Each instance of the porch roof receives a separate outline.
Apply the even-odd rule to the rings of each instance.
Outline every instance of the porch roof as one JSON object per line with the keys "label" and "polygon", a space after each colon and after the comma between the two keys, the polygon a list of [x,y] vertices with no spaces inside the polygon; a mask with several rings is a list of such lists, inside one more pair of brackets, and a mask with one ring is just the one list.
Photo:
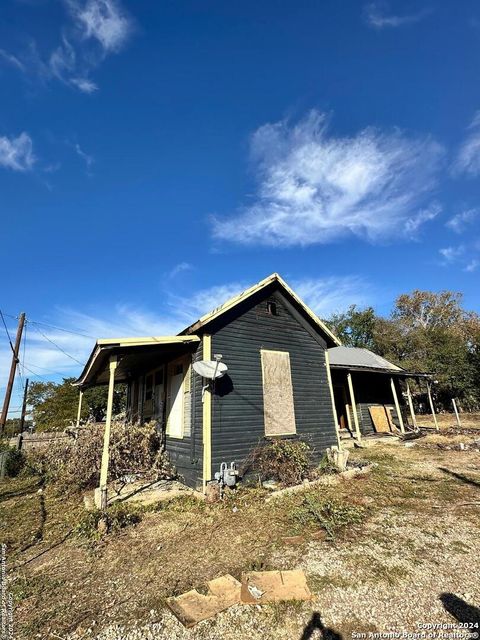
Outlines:
{"label": "porch roof", "polygon": [[428,374],[408,371],[390,362],[384,358],[365,348],[361,348],[341,346],[337,346],[328,350],[331,368],[357,371],[374,372],[407,377],[428,377]]}
{"label": "porch roof", "polygon": [[187,351],[189,346],[199,342],[200,338],[194,334],[186,336],[159,336],[98,339],[80,377],[75,381],[74,385],[84,388],[97,385],[108,384],[109,376],[109,361],[111,356],[118,356],[118,364],[115,374],[115,381],[120,382],[125,382],[138,371],[152,369],[163,361],[181,355]]}

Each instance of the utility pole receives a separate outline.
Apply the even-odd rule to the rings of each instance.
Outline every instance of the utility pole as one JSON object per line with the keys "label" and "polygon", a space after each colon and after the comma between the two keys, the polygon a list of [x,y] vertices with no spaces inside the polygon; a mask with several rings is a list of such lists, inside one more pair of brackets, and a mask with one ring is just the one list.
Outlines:
{"label": "utility pole", "polygon": [[9,378],[6,389],[5,397],[0,422],[0,437],[3,433],[8,413],[10,402],[15,376],[17,365],[19,361],[18,357],[25,320],[25,313],[22,312],[19,317],[18,325],[15,343],[13,347],[12,361]]}
{"label": "utility pole", "polygon": [[27,402],[28,389],[29,383],[29,379],[27,378],[25,382],[24,394],[21,414],[20,423],[20,434],[22,434],[24,430],[26,412]]}

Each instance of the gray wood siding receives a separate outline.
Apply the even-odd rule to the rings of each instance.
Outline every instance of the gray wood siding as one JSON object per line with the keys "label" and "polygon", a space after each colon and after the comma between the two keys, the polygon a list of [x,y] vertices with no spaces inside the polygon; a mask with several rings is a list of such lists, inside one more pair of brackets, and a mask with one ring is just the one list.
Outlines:
{"label": "gray wood siding", "polygon": [[[221,353],[229,369],[228,375],[217,381],[212,401],[212,473],[216,472],[221,462],[235,462],[241,465],[253,447],[264,438],[263,391],[260,348],[289,352],[292,378],[297,436],[307,441],[314,450],[314,458],[317,462],[326,448],[336,443],[334,422],[325,364],[325,354],[326,344],[320,336],[313,337],[311,328],[307,329],[281,294],[276,292],[259,301],[218,329],[212,336],[212,353]],[[266,298],[276,302],[278,315],[269,315],[266,311]]]}

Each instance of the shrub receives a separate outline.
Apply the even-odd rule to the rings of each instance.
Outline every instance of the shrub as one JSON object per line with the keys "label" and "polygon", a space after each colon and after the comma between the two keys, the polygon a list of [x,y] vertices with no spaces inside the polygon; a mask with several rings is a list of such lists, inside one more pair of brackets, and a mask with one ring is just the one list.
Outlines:
{"label": "shrub", "polygon": [[257,472],[260,476],[262,480],[273,479],[278,481],[287,486],[298,484],[306,477],[310,466],[311,450],[309,446],[306,442],[298,440],[279,440],[270,441],[265,444],[259,444],[252,453],[246,465],[246,473],[250,470]]}
{"label": "shrub", "polygon": [[[115,502],[104,511],[96,509],[92,511],[85,511],[79,520],[73,532],[78,536],[92,540],[98,540],[105,533],[118,531],[129,526],[137,524],[141,521],[144,509],[139,505],[121,502]],[[103,533],[100,525],[101,521],[103,525]]]}
{"label": "shrub", "polygon": [[[32,454],[29,459],[29,464],[45,475],[47,480],[53,482],[62,490],[78,491],[98,486],[103,445],[104,427],[92,426],[82,431],[77,439],[61,440],[51,445],[47,451]],[[113,422],[111,428],[109,470],[109,481],[121,480],[128,475],[139,475],[152,480],[174,477],[175,473],[161,448],[160,438],[155,425],[151,423],[142,426]]]}
{"label": "shrub", "polygon": [[4,452],[7,451],[7,456],[5,466],[5,474],[10,477],[14,477],[18,475],[21,471],[25,463],[25,457],[22,452],[14,447],[10,447],[7,445],[0,445],[0,451]]}
{"label": "shrub", "polygon": [[360,523],[364,517],[364,509],[341,501],[329,499],[322,499],[317,496],[307,495],[303,496],[301,502],[291,511],[291,518],[295,524],[302,528],[313,525],[322,527],[327,533],[330,538],[334,537],[337,531],[348,525]]}

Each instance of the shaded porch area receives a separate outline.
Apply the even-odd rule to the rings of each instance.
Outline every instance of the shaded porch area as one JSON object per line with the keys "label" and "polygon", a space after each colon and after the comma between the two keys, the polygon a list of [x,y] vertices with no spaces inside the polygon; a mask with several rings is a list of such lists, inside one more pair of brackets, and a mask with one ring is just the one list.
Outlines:
{"label": "shaded porch area", "polygon": [[423,388],[428,401],[434,422],[437,428],[435,412],[431,390],[431,380],[428,374],[409,372],[391,363],[374,353],[365,349],[342,347],[329,349],[331,375],[339,438],[354,438],[359,441],[363,437],[383,435],[402,435],[409,431],[417,431],[417,424],[414,408],[412,387],[416,390]]}
{"label": "shaded porch area", "polygon": [[98,340],[81,376],[75,383],[80,389],[77,424],[80,420],[82,399],[84,390],[90,387],[100,385],[108,385],[108,394],[99,488],[96,490],[95,505],[104,509],[107,504],[107,491],[110,435],[112,420],[113,399],[115,384],[122,383],[127,385],[127,406],[125,420],[134,423],[155,420],[164,445],[168,436],[181,439],[191,418],[191,364],[193,355],[200,340],[197,336],[170,336],[139,338],[125,338]]}

